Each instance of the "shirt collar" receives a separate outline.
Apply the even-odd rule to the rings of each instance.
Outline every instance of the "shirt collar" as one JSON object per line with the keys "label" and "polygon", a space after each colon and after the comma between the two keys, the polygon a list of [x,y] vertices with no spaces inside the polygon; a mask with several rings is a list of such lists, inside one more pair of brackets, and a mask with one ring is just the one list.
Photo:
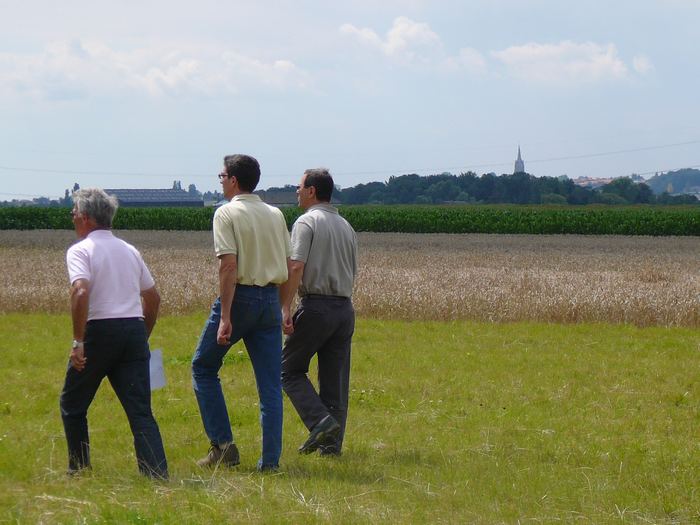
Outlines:
{"label": "shirt collar", "polygon": [[311,206],[307,209],[307,212],[317,209],[332,213],[338,214],[338,209],[333,206],[329,203],[321,202],[322,203],[315,204]]}
{"label": "shirt collar", "polygon": [[260,195],[249,193],[245,193],[243,194],[239,194],[235,196],[231,199],[231,202],[236,201],[259,201],[261,200],[259,196]]}
{"label": "shirt collar", "polygon": [[109,236],[113,236],[113,234],[111,230],[107,229],[98,229],[91,231],[87,236],[88,238],[92,237]]}

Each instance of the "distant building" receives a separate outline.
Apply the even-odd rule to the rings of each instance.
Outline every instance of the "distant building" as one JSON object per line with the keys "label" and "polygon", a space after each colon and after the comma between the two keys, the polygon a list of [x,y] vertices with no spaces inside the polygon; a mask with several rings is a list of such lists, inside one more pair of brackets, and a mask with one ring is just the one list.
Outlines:
{"label": "distant building", "polygon": [[298,205],[296,190],[290,191],[276,191],[260,190],[255,192],[266,203],[272,206],[279,207],[289,207]]}
{"label": "distant building", "polygon": [[625,177],[616,177],[600,178],[581,176],[573,180],[574,184],[590,189],[597,189],[611,183],[618,178],[629,178],[636,183],[644,183],[646,182],[644,178],[636,174],[632,174],[631,176]]}
{"label": "distant building", "polygon": [[104,189],[105,192],[116,197],[120,206],[125,207],[200,207],[205,204],[201,196],[193,195],[181,189]]}
{"label": "distant building", "polygon": [[581,176],[573,180],[574,184],[583,187],[590,189],[596,189],[606,185],[612,182],[616,178],[598,178]]}
{"label": "distant building", "polygon": [[522,160],[520,146],[518,146],[518,156],[515,162],[514,169],[514,174],[520,173],[524,173],[525,172],[525,168],[523,158]]}
{"label": "distant building", "polygon": [[[272,206],[278,207],[278,208],[298,206],[298,200],[296,191],[296,187],[289,187],[292,188],[284,192],[280,189],[262,190],[255,191],[255,194],[259,195],[262,201]],[[331,199],[331,204],[339,204],[340,202],[334,194]]]}

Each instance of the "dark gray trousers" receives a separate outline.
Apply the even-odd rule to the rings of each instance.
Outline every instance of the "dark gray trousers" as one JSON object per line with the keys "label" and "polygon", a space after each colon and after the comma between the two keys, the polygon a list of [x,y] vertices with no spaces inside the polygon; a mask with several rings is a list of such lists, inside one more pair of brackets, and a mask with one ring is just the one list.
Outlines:
{"label": "dark gray trousers", "polygon": [[[282,354],[282,387],[309,431],[329,414],[340,424],[341,430],[337,444],[327,447],[331,451],[340,452],[344,436],[348,410],[351,340],[354,331],[355,315],[350,298],[312,295],[303,297],[298,308],[293,317],[294,332],[286,338]],[[309,363],[315,354],[318,358],[318,394],[308,377]]]}
{"label": "dark gray trousers", "polygon": [[149,365],[150,354],[144,320],[135,318],[127,319],[109,319],[88,321],[86,328],[84,347],[87,362],[83,371],[79,372],[68,364],[64,386],[60,399],[60,409],[68,445],[69,471],[76,471],[90,466],[90,453],[87,412],[103,378],[108,378],[126,413],[133,436],[138,468],[144,475],[160,478],[168,478],[168,468],[159,428],[152,414]]}

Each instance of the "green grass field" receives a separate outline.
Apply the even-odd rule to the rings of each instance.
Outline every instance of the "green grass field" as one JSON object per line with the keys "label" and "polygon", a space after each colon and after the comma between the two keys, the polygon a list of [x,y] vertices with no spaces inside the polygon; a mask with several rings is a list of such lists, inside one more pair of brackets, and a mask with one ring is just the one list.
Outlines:
{"label": "green grass field", "polygon": [[285,401],[285,433],[281,472],[269,476],[254,472],[260,437],[253,373],[243,347],[233,347],[221,374],[243,463],[234,470],[201,471],[194,462],[208,447],[190,383],[189,361],[205,314],[161,319],[152,338],[152,347],[164,348],[168,387],[154,393],[154,410],[163,434],[172,480],[156,484],[138,476],[126,419],[108,383],[103,385],[90,411],[93,471],[76,479],[66,478],[66,448],[57,405],[71,340],[69,316],[0,315],[4,388],[0,389],[0,523],[215,523],[219,522],[310,523],[515,523],[519,522],[682,523],[700,521],[700,335],[695,330],[601,325],[507,324],[359,321],[354,341],[351,403],[345,454],[335,459],[297,455],[296,448],[308,435],[290,404]]}

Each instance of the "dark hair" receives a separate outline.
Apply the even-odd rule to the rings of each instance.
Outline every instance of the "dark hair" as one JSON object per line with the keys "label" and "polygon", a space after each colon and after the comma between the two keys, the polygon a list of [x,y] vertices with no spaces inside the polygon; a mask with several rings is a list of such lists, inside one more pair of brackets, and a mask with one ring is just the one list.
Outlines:
{"label": "dark hair", "polygon": [[102,228],[111,228],[113,218],[118,208],[118,200],[113,196],[109,195],[101,189],[95,188],[88,188],[75,191],[72,195],[74,206],[78,213],[84,214],[95,221],[98,226]]}
{"label": "dark hair", "polygon": [[226,172],[229,177],[235,176],[242,191],[251,192],[255,190],[260,178],[260,167],[258,161],[254,158],[250,156],[241,154],[229,155],[224,157],[224,164]]}
{"label": "dark hair", "polygon": [[334,186],[334,182],[327,168],[317,168],[315,169],[308,169],[304,172],[305,176],[304,183],[304,187],[314,187],[316,191],[316,197],[319,201],[326,202],[330,202]]}

